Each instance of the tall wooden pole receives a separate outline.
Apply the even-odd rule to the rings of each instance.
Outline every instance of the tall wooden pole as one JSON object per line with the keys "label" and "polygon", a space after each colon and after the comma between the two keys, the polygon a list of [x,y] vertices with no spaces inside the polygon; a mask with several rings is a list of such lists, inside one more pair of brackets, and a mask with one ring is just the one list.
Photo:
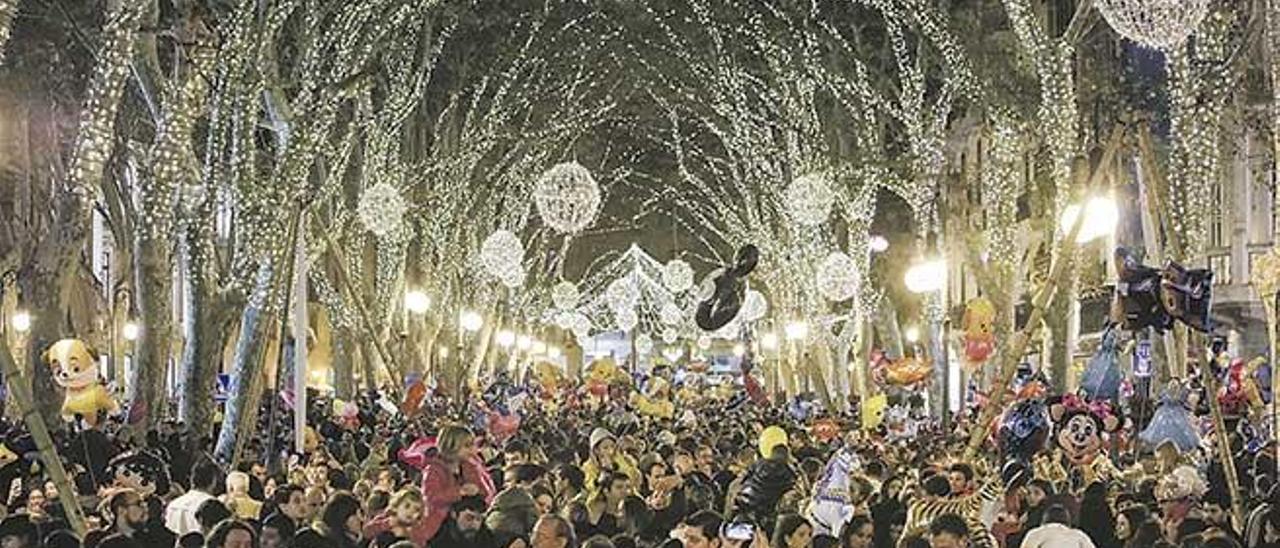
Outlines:
{"label": "tall wooden pole", "polygon": [[58,498],[63,508],[69,523],[78,535],[84,536],[87,531],[87,524],[74,487],[69,479],[65,468],[54,447],[52,439],[46,424],[36,408],[34,408],[31,389],[15,362],[5,337],[0,337],[0,368],[8,385],[9,394],[19,410],[37,448],[45,469],[51,480],[58,487]]}

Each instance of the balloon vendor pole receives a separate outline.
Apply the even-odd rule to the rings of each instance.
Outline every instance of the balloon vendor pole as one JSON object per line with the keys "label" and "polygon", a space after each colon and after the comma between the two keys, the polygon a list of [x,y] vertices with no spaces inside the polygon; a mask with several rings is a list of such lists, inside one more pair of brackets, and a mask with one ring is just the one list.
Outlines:
{"label": "balloon vendor pole", "polygon": [[1231,501],[1232,522],[1236,530],[1243,530],[1244,522],[1244,516],[1235,461],[1232,457],[1229,440],[1218,397],[1218,380],[1213,372],[1212,363],[1204,363],[1201,368],[1203,383],[1205,387],[1215,434],[1214,437],[1219,459],[1222,463],[1225,479],[1228,484]]}
{"label": "balloon vendor pole", "polygon": [[77,498],[75,489],[69,479],[62,461],[56,452],[47,425],[33,404],[33,396],[29,385],[15,362],[5,337],[0,337],[0,370],[8,384],[9,394],[20,412],[36,446],[45,469],[53,483],[57,486],[59,502],[66,513],[67,520],[77,534],[83,536],[87,531],[87,523],[81,506]]}
{"label": "balloon vendor pole", "polygon": [[[972,461],[987,436],[988,430],[1008,395],[1008,388],[1017,373],[1017,365],[1029,344],[1032,331],[1037,329],[1045,314],[1046,307],[1066,272],[1066,267],[1077,248],[1076,239],[1083,226],[1084,215],[1076,215],[1066,235],[1059,239],[1048,277],[1032,300],[1030,314],[1023,328],[1014,334],[1007,348],[1000,356],[1000,373],[997,380],[1000,384],[990,387],[990,398],[971,431],[969,442],[964,453],[964,459]],[[1110,165],[1124,133],[1122,126],[1117,125],[1113,130],[1107,147],[1089,179],[1086,189],[1096,188],[1101,181],[1106,166]]]}

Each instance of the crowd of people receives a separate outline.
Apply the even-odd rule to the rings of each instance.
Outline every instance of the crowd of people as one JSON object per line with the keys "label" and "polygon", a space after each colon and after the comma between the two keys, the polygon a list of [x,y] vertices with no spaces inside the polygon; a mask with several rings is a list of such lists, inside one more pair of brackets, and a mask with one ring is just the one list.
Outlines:
{"label": "crowd of people", "polygon": [[[494,422],[495,407],[511,416],[509,391],[465,405],[437,394],[409,418],[371,393],[352,403],[357,413],[333,413],[333,404],[314,397],[305,451],[293,452],[287,427],[257,429],[278,432],[280,442],[259,435],[248,444],[245,461],[223,466],[209,455],[213,440],[171,420],[138,440],[117,420],[57,438],[89,526],[84,536],[72,532],[56,486],[47,480],[19,426],[12,426],[0,453],[0,480],[11,485],[0,530],[0,547],[213,547],[652,548],[746,548],[1027,547],[1222,548],[1280,546],[1280,489],[1276,489],[1276,445],[1234,443],[1238,490],[1233,496],[1210,444],[1187,451],[1141,449],[1119,431],[1104,454],[1110,473],[1079,469],[1054,446],[1018,461],[990,443],[974,456],[965,456],[966,420],[946,432],[916,411],[910,437],[894,436],[888,423],[869,428],[857,410],[847,415],[797,414],[792,406],[699,393],[672,395],[676,415],[655,416],[637,412],[633,398],[579,388],[567,397],[521,393],[517,423]],[[1240,497],[1240,516],[1233,515],[1232,496]]]}

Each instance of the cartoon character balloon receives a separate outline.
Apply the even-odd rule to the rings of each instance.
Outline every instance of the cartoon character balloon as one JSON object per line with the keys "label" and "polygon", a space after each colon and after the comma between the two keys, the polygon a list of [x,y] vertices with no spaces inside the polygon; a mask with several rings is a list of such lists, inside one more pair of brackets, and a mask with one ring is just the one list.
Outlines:
{"label": "cartoon character balloon", "polygon": [[167,465],[159,458],[150,452],[143,450],[135,450],[118,455],[109,462],[107,468],[107,474],[110,486],[116,488],[126,488],[133,489],[145,498],[154,495],[164,496],[168,494],[170,487],[170,479]]}
{"label": "cartoon character balloon", "polygon": [[1049,406],[1050,415],[1054,422],[1056,430],[1054,438],[1063,455],[1072,463],[1079,466],[1088,466],[1101,454],[1105,446],[1107,435],[1118,430],[1121,425],[1120,419],[1111,412],[1110,406],[1104,403],[1091,403],[1071,394],[1061,398]]}
{"label": "cartoon character balloon", "polygon": [[967,305],[963,320],[964,336],[964,350],[967,363],[971,366],[976,366],[987,361],[995,349],[995,339],[993,329],[993,325],[995,318],[995,307],[990,301],[982,296],[971,300]]}
{"label": "cartoon character balloon", "polygon": [[1225,381],[1219,389],[1218,398],[1224,413],[1238,415],[1255,415],[1261,411],[1264,405],[1260,389],[1256,381],[1256,371],[1265,363],[1265,359],[1259,357],[1247,363],[1241,358],[1236,358],[1231,361],[1226,371]]}
{"label": "cartoon character balloon", "polygon": [[1044,402],[1033,399],[1016,402],[1007,407],[998,422],[997,435],[997,444],[1007,460],[1018,460],[1024,462],[1030,462],[1036,454],[1043,450],[1051,429],[1047,408]]}
{"label": "cartoon character balloon", "polygon": [[90,426],[97,425],[99,412],[104,410],[113,413],[119,411],[119,406],[99,380],[98,373],[98,354],[84,342],[77,339],[63,339],[56,342],[47,349],[43,356],[44,363],[51,368],[55,382],[64,389],[65,394],[61,412],[62,418],[70,423],[79,414]]}
{"label": "cartoon character balloon", "polygon": [[932,377],[933,371],[932,365],[916,357],[906,357],[896,360],[891,360],[879,351],[875,351],[872,356],[872,377],[882,385],[905,387],[924,383]]}

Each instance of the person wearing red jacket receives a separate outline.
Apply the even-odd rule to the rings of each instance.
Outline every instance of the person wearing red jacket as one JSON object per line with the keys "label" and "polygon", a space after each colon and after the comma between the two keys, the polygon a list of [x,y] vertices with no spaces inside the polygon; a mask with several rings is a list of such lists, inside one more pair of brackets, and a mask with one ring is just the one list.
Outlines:
{"label": "person wearing red jacket", "polygon": [[443,427],[436,440],[435,453],[420,460],[422,474],[421,491],[425,500],[425,512],[422,529],[415,528],[415,536],[422,535],[427,541],[434,537],[449,514],[451,505],[465,496],[482,495],[486,504],[491,504],[496,492],[493,482],[477,454],[474,435],[463,426],[451,425]]}

